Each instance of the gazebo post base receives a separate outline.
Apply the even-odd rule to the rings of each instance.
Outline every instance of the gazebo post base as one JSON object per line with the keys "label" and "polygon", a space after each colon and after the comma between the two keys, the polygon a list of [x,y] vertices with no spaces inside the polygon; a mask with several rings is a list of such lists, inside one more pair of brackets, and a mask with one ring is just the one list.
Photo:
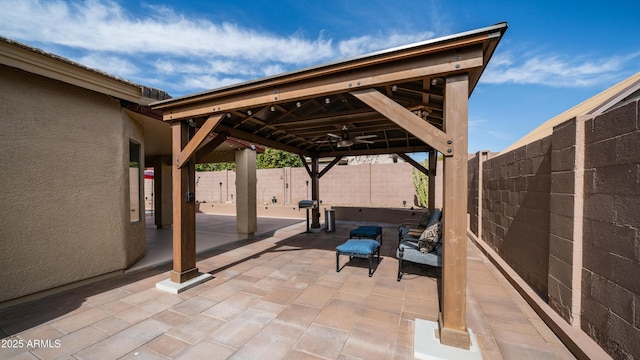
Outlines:
{"label": "gazebo post base", "polygon": [[441,344],[451,346],[462,349],[469,350],[471,345],[471,339],[468,331],[462,331],[445,327],[443,323],[442,314],[440,312],[438,320],[438,328],[440,340]]}
{"label": "gazebo post base", "polygon": [[199,273],[197,276],[189,280],[180,283],[172,281],[172,279],[167,279],[156,283],[156,288],[160,290],[168,292],[173,294],[177,294],[181,292],[196,286],[209,280],[213,278],[213,275],[206,273]]}

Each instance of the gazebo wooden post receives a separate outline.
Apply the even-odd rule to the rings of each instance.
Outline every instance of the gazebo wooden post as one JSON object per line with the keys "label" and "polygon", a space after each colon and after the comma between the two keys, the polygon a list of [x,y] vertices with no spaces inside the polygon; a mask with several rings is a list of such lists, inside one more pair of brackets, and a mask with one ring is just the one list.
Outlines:
{"label": "gazebo wooden post", "polygon": [[467,73],[446,78],[444,111],[445,129],[447,136],[451,140],[453,149],[452,156],[445,154],[444,161],[443,245],[442,294],[442,304],[439,320],[440,341],[444,344],[466,349],[470,348],[470,337],[467,329],[466,318],[466,282],[467,260],[466,214],[467,198],[468,114],[469,80]]}
{"label": "gazebo wooden post", "polygon": [[435,208],[435,204],[436,182],[435,177],[436,179],[437,156],[437,152],[438,151],[434,150],[429,151],[428,162],[429,162],[428,169],[428,208],[432,213]]}
{"label": "gazebo wooden post", "polygon": [[[173,206],[173,269],[170,274],[171,282],[182,283],[199,276],[196,266],[195,235],[195,166],[194,161],[190,161],[179,168],[178,160],[183,148],[189,143],[189,126],[185,120],[171,123],[172,135],[172,151],[173,155],[172,168],[172,178],[173,188],[172,192]],[[187,198],[189,193],[193,194],[193,199]]]}
{"label": "gazebo wooden post", "polygon": [[318,206],[314,207],[312,210],[311,228],[320,228],[319,218],[320,216],[319,191],[319,159],[317,155],[311,157],[312,160],[311,169],[310,177],[311,175],[311,199],[318,202]]}

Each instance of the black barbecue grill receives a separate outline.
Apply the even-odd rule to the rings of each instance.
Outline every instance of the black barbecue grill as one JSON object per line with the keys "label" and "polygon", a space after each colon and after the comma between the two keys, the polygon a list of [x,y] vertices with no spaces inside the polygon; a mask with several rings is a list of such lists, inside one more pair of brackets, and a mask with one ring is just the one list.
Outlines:
{"label": "black barbecue grill", "polygon": [[306,223],[307,225],[305,234],[306,233],[310,233],[310,218],[309,211],[310,209],[314,209],[318,207],[318,205],[317,201],[313,200],[300,200],[298,205],[299,209],[306,209]]}

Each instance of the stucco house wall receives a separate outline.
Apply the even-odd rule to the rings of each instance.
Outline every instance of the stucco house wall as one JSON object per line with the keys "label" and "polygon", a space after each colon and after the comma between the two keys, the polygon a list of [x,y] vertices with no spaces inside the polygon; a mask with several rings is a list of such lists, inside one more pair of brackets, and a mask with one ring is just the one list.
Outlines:
{"label": "stucco house wall", "polygon": [[144,215],[137,223],[130,223],[129,182],[129,139],[143,145],[143,127],[129,118],[117,99],[109,96],[8,66],[0,65],[0,149],[0,247],[0,302],[124,269],[145,254]]}

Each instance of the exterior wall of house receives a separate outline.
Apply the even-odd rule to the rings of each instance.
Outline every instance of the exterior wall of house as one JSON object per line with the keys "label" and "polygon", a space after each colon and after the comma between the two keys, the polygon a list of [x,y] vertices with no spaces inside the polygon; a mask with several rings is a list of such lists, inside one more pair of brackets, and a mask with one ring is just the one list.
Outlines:
{"label": "exterior wall of house", "polygon": [[[144,146],[144,126],[128,116],[124,110],[120,110],[120,116],[111,120],[112,121],[118,119],[122,124],[121,142],[123,147],[122,156],[120,162],[123,172],[127,174],[128,180],[125,184],[127,186],[122,193],[123,201],[126,205],[125,211],[121,213],[121,222],[124,227],[124,236],[121,240],[125,255],[124,269],[134,264],[144,256],[146,248],[146,233],[145,218],[144,195],[144,155],[145,151]],[[138,171],[131,174],[129,164],[129,142],[131,141],[140,145],[140,166]],[[135,209],[140,212],[139,221],[131,222],[131,213]],[[133,197],[129,194],[135,194],[138,202],[138,207],[132,205]],[[139,189],[135,188],[139,183]]]}
{"label": "exterior wall of house", "polygon": [[2,279],[0,286],[0,302],[124,269],[134,259],[141,257],[144,251],[144,220],[132,225],[129,220],[129,138],[143,143],[141,126],[123,117],[118,101],[106,96],[0,64],[0,123],[2,127],[0,134],[0,207],[0,272]]}
{"label": "exterior wall of house", "polygon": [[[640,203],[640,108],[638,100],[598,116],[574,118],[554,127],[552,135],[481,163],[478,171],[482,171],[483,179],[478,191],[483,197],[483,228],[478,237],[490,246],[569,324],[590,337],[605,351],[616,359],[640,358],[640,300]],[[469,177],[469,191],[474,191],[473,177]],[[477,212],[476,208],[469,206],[469,213]],[[473,157],[469,166],[478,161]]]}

